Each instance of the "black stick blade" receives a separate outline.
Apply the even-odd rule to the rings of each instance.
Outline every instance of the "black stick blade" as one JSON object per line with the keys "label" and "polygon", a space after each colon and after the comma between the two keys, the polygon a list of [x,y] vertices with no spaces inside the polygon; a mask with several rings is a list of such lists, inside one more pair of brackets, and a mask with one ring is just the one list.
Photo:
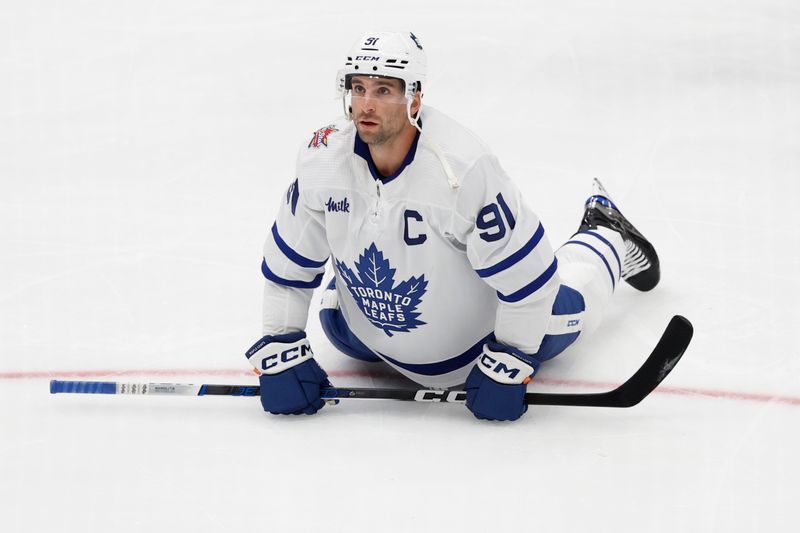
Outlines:
{"label": "black stick blade", "polygon": [[624,383],[614,390],[602,393],[574,394],[540,393],[526,393],[525,400],[528,405],[547,405],[611,407],[630,407],[636,405],[653,391],[673,369],[687,348],[693,336],[693,325],[684,317],[676,315],[671,320],[655,348],[639,370]]}

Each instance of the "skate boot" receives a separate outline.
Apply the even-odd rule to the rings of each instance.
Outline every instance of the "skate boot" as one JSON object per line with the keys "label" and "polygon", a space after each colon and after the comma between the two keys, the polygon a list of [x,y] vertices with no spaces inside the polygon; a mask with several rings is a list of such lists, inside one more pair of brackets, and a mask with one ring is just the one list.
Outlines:
{"label": "skate boot", "polygon": [[580,231],[595,229],[600,226],[616,231],[622,235],[626,249],[625,257],[621,268],[621,278],[640,291],[649,291],[657,285],[660,279],[660,263],[656,252],[652,244],[624,217],[603,187],[599,180],[594,178],[592,194],[586,202],[584,215],[580,227]]}

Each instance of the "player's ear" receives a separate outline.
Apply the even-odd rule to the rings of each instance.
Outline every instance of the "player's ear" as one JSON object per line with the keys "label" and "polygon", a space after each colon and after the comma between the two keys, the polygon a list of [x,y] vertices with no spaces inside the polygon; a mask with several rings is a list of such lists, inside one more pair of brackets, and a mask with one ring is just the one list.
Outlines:
{"label": "player's ear", "polygon": [[419,112],[421,105],[421,92],[417,91],[414,96],[414,97],[411,108],[412,116],[417,116],[415,115]]}

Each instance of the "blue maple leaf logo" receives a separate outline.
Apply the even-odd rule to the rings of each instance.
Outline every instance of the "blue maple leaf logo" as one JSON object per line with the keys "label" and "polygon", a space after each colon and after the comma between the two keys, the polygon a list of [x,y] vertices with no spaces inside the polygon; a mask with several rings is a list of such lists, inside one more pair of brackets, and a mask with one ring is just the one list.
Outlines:
{"label": "blue maple leaf logo", "polygon": [[359,257],[355,265],[357,272],[353,271],[342,262],[337,260],[336,267],[354,299],[368,320],[375,326],[382,329],[390,338],[395,332],[407,332],[427,323],[419,320],[420,314],[416,309],[426,291],[427,283],[424,275],[410,278],[395,285],[394,276],[396,271],[373,242]]}

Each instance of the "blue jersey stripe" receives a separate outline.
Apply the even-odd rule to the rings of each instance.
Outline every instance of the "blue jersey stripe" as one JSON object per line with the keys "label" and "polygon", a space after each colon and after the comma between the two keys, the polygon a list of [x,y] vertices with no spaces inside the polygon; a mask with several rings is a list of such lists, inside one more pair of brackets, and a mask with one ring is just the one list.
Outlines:
{"label": "blue jersey stripe", "polygon": [[426,376],[436,376],[448,373],[465,367],[474,364],[474,362],[482,352],[484,343],[493,335],[489,334],[462,354],[447,360],[428,364],[415,364],[403,363],[385,355],[379,352],[380,356],[387,361],[407,371]]}
{"label": "blue jersey stripe", "polygon": [[531,295],[544,286],[555,274],[557,270],[557,261],[555,258],[552,263],[543,274],[542,274],[530,283],[519,290],[509,295],[505,295],[498,292],[497,293],[498,298],[502,301],[509,302],[517,302]]}
{"label": "blue jersey stripe", "polygon": [[577,244],[588,248],[593,251],[596,255],[600,257],[606,268],[610,277],[612,285],[612,291],[615,290],[615,277],[608,262],[605,257],[602,253],[592,246],[588,244],[581,241],[570,240],[563,245],[573,244]]}
{"label": "blue jersey stripe", "polygon": [[324,266],[327,260],[318,261],[307,258],[293,250],[281,237],[278,231],[277,225],[275,222],[272,227],[272,234],[275,242],[280,250],[293,262],[301,267],[310,268],[319,268]]}
{"label": "blue jersey stripe", "polygon": [[480,269],[476,269],[476,273],[482,278],[488,277],[503,271],[517,263],[526,257],[538,244],[544,235],[544,229],[542,224],[540,223],[530,240],[521,248],[516,252],[493,266]]}
{"label": "blue jersey stripe", "polygon": [[262,262],[262,273],[267,279],[281,285],[298,288],[307,289],[312,289],[320,286],[324,273],[320,273],[312,281],[290,280],[282,278],[273,273],[268,267],[265,258]]}
{"label": "blue jersey stripe", "polygon": [[621,272],[621,261],[619,255],[614,247],[609,241],[599,234],[595,232],[591,231],[584,231],[577,234],[584,234],[594,236],[608,246],[611,250],[616,260],[620,274]]}

